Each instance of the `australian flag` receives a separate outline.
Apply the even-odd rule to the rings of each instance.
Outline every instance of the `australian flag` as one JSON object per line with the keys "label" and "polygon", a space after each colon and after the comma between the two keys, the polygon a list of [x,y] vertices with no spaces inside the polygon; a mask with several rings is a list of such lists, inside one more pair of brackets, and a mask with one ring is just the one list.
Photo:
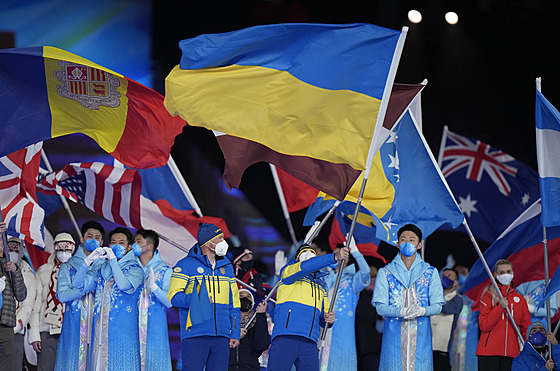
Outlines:
{"label": "australian flag", "polygon": [[525,210],[540,197],[538,174],[535,171],[504,152],[478,140],[456,134],[450,131],[445,126],[440,151],[439,162],[442,172],[458,203],[467,220],[469,226],[476,237],[491,243]]}

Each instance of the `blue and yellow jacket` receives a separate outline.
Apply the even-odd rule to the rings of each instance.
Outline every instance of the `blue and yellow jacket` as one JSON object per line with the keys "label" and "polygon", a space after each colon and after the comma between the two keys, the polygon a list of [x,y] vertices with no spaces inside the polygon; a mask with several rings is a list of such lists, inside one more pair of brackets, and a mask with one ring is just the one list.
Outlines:
{"label": "blue and yellow jacket", "polygon": [[327,254],[322,256],[315,257],[303,262],[299,262],[293,259],[281,270],[280,277],[282,281],[277,292],[277,301],[274,314],[275,324],[272,335],[273,340],[278,335],[295,335],[305,337],[317,343],[320,332],[320,327],[325,325],[323,315],[330,307],[324,280],[318,276],[325,275],[317,271],[336,262],[333,254]]}
{"label": "blue and yellow jacket", "polygon": [[197,243],[190,251],[187,257],[180,260],[175,267],[172,273],[167,297],[173,306],[179,307],[181,331],[181,339],[203,336],[219,336],[240,339],[240,304],[238,290],[231,262],[226,258],[217,257],[214,269],[206,256],[202,254],[200,248]]}

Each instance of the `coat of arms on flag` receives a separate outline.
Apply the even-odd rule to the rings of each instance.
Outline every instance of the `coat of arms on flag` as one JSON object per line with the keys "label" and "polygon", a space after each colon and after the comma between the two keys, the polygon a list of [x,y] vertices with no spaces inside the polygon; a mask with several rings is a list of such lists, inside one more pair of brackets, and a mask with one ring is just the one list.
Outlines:
{"label": "coat of arms on flag", "polygon": [[63,69],[54,71],[54,75],[62,84],[57,86],[59,94],[64,97],[78,101],[85,107],[91,109],[99,109],[99,105],[110,107],[118,107],[120,104],[120,94],[116,89],[120,84],[119,80],[113,77],[109,72],[94,68],[65,61],[59,61],[58,63]]}

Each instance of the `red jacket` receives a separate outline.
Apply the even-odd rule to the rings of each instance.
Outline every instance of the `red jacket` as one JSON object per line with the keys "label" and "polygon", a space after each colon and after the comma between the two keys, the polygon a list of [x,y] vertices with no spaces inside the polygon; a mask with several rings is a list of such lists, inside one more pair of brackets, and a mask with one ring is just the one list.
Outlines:
{"label": "red jacket", "polygon": [[[490,292],[486,292],[480,301],[479,326],[481,330],[481,334],[477,348],[476,355],[489,356],[502,356],[515,357],[520,353],[520,348],[517,334],[507,314],[506,310],[497,303],[492,307],[492,296]],[[514,288],[503,286],[498,283],[502,294],[508,301],[508,307],[524,339],[526,338],[527,330],[531,323],[531,318],[525,298],[517,293]]]}

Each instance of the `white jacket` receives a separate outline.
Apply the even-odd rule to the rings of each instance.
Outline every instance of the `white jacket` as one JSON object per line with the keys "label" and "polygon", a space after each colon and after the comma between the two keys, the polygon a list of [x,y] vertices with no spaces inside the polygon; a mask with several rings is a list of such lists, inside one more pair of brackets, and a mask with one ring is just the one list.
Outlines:
{"label": "white jacket", "polygon": [[[54,325],[46,321],[45,314],[50,281],[56,255],[54,252],[49,258],[47,262],[40,267],[36,272],[35,276],[36,280],[36,297],[30,321],[30,328],[28,336],[29,342],[41,341],[40,332],[47,332],[52,335],[61,333],[61,326]],[[54,320],[60,320],[63,314],[60,310],[58,312],[49,314],[49,319]],[[55,282],[55,292],[56,290],[56,280]]]}
{"label": "white jacket", "polygon": [[30,319],[36,296],[36,285],[35,276],[31,267],[26,261],[22,260],[20,264],[20,267],[27,290],[27,294],[26,299],[22,302],[17,304],[18,306],[16,312],[16,325],[14,328],[14,334],[24,334]]}

